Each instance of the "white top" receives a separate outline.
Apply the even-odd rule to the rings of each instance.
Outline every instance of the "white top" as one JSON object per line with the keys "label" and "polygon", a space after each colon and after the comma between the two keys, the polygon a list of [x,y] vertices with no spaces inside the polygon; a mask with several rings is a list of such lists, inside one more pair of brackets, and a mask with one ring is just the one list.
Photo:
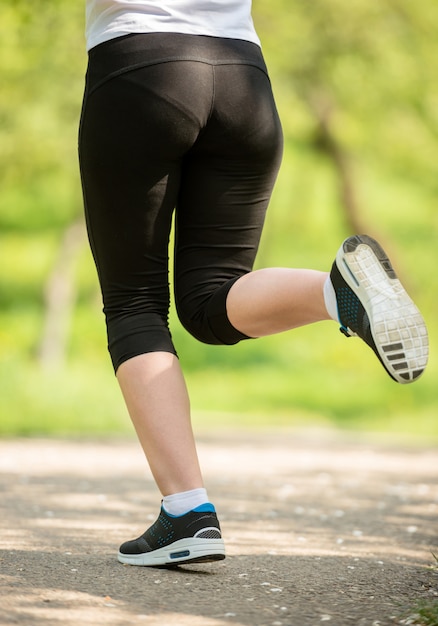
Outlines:
{"label": "white top", "polygon": [[245,40],[261,45],[255,31],[251,15],[251,0],[86,0],[86,40],[87,50],[105,41],[124,35],[132,33],[165,32],[213,36]]}

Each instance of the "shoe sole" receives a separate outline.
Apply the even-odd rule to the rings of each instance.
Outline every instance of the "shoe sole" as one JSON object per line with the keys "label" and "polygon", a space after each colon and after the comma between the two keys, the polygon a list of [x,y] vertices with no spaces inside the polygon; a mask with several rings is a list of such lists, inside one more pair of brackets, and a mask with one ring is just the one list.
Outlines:
{"label": "shoe sole", "polygon": [[207,539],[187,538],[176,541],[170,545],[150,552],[134,555],[118,553],[118,561],[124,564],[140,566],[151,566],[183,564],[218,561],[225,559],[225,547],[222,539]]}
{"label": "shoe sole", "polygon": [[337,266],[344,279],[360,300],[368,316],[376,353],[386,370],[393,379],[402,384],[407,384],[419,378],[425,369],[428,359],[428,337],[426,325],[421,314],[401,284],[385,252],[377,242],[370,237],[363,235],[351,237],[345,241],[338,252],[336,259]]}

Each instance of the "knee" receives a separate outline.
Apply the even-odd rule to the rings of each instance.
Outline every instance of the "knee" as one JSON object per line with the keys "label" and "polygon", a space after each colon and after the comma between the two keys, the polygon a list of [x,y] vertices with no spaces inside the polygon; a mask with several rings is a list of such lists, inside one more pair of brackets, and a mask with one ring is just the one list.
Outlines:
{"label": "knee", "polygon": [[191,299],[187,298],[177,299],[177,305],[178,315],[181,323],[188,332],[199,341],[206,344],[215,345],[233,345],[244,339],[250,338],[236,329],[230,322],[227,314],[226,305],[227,294],[237,278],[227,282],[217,289],[209,296],[201,302],[197,301],[195,298]]}

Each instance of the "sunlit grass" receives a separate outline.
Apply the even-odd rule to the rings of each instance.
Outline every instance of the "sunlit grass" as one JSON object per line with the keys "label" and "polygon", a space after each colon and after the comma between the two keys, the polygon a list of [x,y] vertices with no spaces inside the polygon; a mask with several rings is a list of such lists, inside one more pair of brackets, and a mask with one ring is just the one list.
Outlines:
{"label": "sunlit grass", "polygon": [[[346,339],[338,332],[335,324],[327,322],[313,328],[309,327],[280,336],[246,342],[234,347],[199,346],[181,328],[175,334],[191,398],[195,428],[202,430],[211,428],[242,427],[264,428],[275,427],[300,428],[318,426],[404,435],[430,443],[438,441],[438,422],[436,418],[436,363],[432,362],[430,370],[416,384],[400,386],[391,380],[369,350],[357,339]],[[73,354],[63,366],[45,370],[29,357],[25,360],[18,353],[3,359],[0,365],[0,434],[30,435],[35,434],[118,434],[127,435],[133,433],[104,344],[103,333],[99,343],[93,334],[77,333]],[[87,317],[84,312],[80,327],[85,331]]]}
{"label": "sunlit grass", "polygon": [[[432,599],[418,601],[408,613],[410,614],[401,618],[396,623],[402,626],[438,626],[438,598],[430,598]],[[434,563],[431,568],[437,572],[438,560],[437,556],[432,553],[432,556],[434,560]]]}
{"label": "sunlit grass", "polygon": [[52,435],[91,434],[96,435],[127,434],[131,433],[131,426],[128,419],[112,372],[101,363],[88,363],[84,367],[79,364],[53,370],[45,370],[30,363],[14,360],[0,363],[0,410],[1,416],[0,435]]}

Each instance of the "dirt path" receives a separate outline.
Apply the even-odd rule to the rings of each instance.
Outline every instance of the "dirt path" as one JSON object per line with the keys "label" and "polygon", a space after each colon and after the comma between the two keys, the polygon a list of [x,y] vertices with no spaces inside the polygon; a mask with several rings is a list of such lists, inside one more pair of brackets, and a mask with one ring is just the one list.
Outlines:
{"label": "dirt path", "polygon": [[0,625],[58,626],[99,625],[125,626],[129,624],[195,626],[312,626],[326,622],[338,626],[384,626],[400,622],[415,601],[438,596],[438,575],[431,552],[438,553],[438,451],[396,448],[374,443],[353,443],[335,434],[250,433],[200,437],[199,450],[209,492],[218,509],[229,555],[224,562],[173,569],[135,568],[118,564],[114,556],[119,543],[140,533],[158,514],[159,498],[136,442],[90,442],[39,440],[0,441],[0,578],[1,584]]}

